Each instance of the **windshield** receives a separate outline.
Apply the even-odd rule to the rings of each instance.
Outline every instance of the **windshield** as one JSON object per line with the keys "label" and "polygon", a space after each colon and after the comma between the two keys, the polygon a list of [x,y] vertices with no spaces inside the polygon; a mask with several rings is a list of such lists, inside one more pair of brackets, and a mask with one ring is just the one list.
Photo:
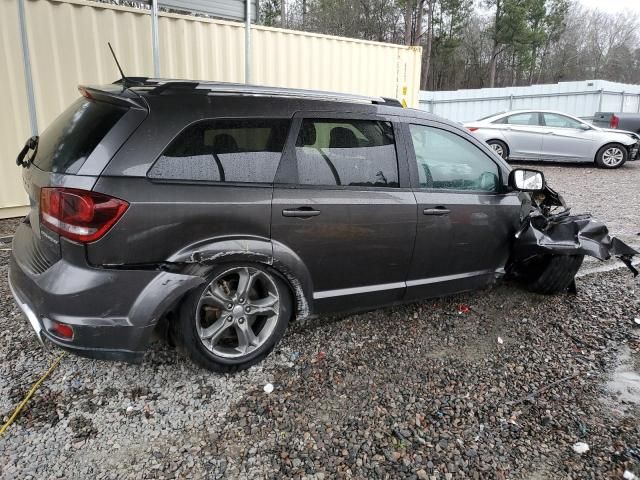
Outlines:
{"label": "windshield", "polygon": [[54,120],[40,136],[34,163],[39,169],[59,173],[74,174],[78,171],[102,139],[124,114],[128,109],[111,104],[80,98]]}

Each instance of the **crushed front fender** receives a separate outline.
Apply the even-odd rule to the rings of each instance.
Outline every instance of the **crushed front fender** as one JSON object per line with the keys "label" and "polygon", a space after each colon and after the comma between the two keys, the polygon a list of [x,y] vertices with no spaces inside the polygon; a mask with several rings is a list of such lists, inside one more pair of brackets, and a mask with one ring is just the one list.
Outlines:
{"label": "crushed front fender", "polygon": [[588,255],[603,261],[614,256],[618,258],[637,276],[639,271],[632,265],[632,257],[640,253],[619,239],[610,236],[606,225],[594,219],[589,214],[571,215],[569,209],[565,209],[559,213],[551,214],[547,208],[534,206],[531,212],[523,221],[521,227],[517,233],[507,271],[517,275],[520,270],[525,267],[531,259],[543,255]]}

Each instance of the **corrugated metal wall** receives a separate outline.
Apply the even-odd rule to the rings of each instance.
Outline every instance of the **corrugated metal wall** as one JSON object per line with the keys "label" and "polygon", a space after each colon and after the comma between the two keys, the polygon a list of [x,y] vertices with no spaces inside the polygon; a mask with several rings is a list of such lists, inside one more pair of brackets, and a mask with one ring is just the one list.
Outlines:
{"label": "corrugated metal wall", "polygon": [[18,6],[16,0],[1,0],[0,5],[0,86],[0,125],[0,205],[6,209],[0,210],[0,216],[12,216],[23,213],[18,207],[28,202],[22,186],[19,169],[15,164],[15,158],[21,146],[30,134],[29,116],[27,106],[27,98],[21,49],[21,43],[18,16]]}
{"label": "corrugated metal wall", "polygon": [[[78,84],[108,83],[118,78],[118,73],[106,43],[111,42],[127,75],[153,76],[150,12],[80,0],[24,0],[38,125],[40,132],[76,97]],[[417,106],[421,56],[421,48],[371,42],[263,27],[252,26],[252,82],[258,84],[327,90],[402,98],[410,105]],[[244,82],[244,26],[240,23],[161,13],[159,23],[161,75],[167,77],[240,82]],[[30,129],[18,16],[18,0],[0,0],[0,95],[0,162],[0,218],[22,214],[27,200],[20,179],[20,169],[14,164],[15,156],[30,133]]]}
{"label": "corrugated metal wall", "polygon": [[455,121],[470,121],[498,112],[519,109],[543,109],[556,110],[584,118],[590,118],[598,111],[623,112],[640,112],[640,85],[630,85],[598,80],[588,80],[576,82],[562,82],[557,84],[539,85],[524,87],[515,87],[475,89],[452,91],[430,92],[420,91],[420,108]]}

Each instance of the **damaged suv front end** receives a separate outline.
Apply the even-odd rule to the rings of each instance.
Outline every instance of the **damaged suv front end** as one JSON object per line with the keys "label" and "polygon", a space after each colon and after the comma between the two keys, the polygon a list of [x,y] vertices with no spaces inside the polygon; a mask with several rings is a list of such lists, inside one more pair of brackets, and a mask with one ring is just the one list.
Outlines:
{"label": "damaged suv front end", "polygon": [[[571,210],[561,196],[547,185],[541,172],[530,171],[529,176],[539,176],[538,184],[532,189],[528,189],[531,193],[531,208],[529,213],[523,220],[520,228],[516,234],[509,263],[506,268],[508,276],[522,280],[531,286],[532,272],[539,274],[541,268],[551,269],[551,264],[557,264],[555,275],[573,279],[582,262],[583,256],[590,256],[604,262],[615,256],[627,266],[634,276],[638,276],[638,271],[632,263],[633,257],[639,253],[618,238],[610,236],[607,226],[587,214],[572,215]],[[575,291],[575,282],[571,281],[569,288]],[[527,190],[526,186],[520,185],[522,190]],[[515,178],[511,182],[518,182]]]}

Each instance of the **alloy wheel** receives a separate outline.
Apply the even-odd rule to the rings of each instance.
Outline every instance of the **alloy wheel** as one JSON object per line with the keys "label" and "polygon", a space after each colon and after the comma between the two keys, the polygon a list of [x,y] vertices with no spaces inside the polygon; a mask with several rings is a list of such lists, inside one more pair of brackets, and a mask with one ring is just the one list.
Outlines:
{"label": "alloy wheel", "polygon": [[504,158],[504,150],[502,146],[502,145],[495,143],[489,145],[491,146],[491,147],[499,156]]}
{"label": "alloy wheel", "polygon": [[619,165],[623,161],[624,157],[624,152],[618,147],[610,147],[605,150],[602,155],[602,162],[609,167],[615,167]]}
{"label": "alloy wheel", "polygon": [[264,271],[248,266],[238,266],[222,272],[214,278],[203,292],[197,305],[196,322],[197,333],[203,345],[215,355],[226,358],[236,358],[248,355],[264,344],[272,334],[278,321],[280,300],[275,281]]}

